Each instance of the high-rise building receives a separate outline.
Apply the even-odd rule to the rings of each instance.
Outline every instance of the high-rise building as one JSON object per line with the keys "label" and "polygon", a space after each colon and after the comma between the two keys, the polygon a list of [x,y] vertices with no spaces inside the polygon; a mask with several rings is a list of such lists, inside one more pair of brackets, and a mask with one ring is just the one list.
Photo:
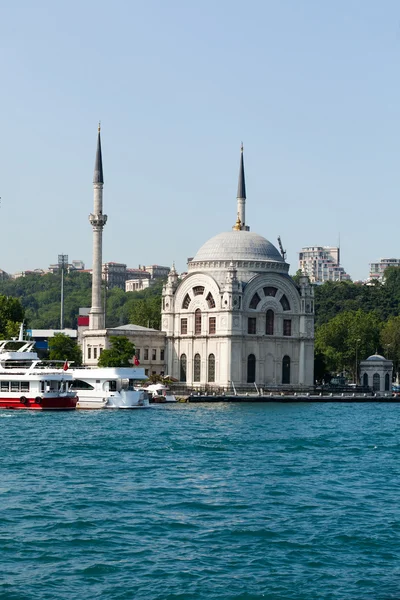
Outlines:
{"label": "high-rise building", "polygon": [[372,281],[376,280],[382,282],[385,270],[389,267],[400,267],[400,259],[392,258],[381,258],[379,262],[370,263],[370,270],[369,279]]}
{"label": "high-rise building", "polygon": [[302,248],[299,254],[299,268],[303,274],[308,276],[311,282],[316,283],[320,283],[328,281],[350,281],[351,278],[340,265],[340,248],[327,246],[313,246]]}

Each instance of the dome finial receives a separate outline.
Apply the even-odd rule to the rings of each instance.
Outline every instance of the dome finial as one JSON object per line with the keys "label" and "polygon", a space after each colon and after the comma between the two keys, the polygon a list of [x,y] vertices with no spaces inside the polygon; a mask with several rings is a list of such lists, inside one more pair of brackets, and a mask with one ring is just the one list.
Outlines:
{"label": "dome finial", "polygon": [[242,224],[239,215],[239,213],[237,213],[237,220],[233,228],[234,230],[239,231],[241,230],[241,226]]}

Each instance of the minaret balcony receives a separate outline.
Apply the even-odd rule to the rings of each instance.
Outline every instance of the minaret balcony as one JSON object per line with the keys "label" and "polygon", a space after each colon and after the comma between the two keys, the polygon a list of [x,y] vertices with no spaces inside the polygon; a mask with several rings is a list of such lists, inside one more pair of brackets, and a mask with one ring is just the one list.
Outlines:
{"label": "minaret balcony", "polygon": [[103,228],[107,221],[107,215],[99,214],[90,214],[89,217],[90,224],[94,227],[98,227]]}

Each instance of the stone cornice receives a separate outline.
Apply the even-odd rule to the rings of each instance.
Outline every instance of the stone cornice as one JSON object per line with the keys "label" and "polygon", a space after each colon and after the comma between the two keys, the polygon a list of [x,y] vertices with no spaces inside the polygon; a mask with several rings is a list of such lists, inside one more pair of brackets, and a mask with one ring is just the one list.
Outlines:
{"label": "stone cornice", "polygon": [[251,271],[266,271],[282,273],[288,273],[289,269],[289,264],[280,262],[270,261],[256,261],[252,260],[230,261],[229,260],[223,261],[216,261],[191,261],[188,263],[189,271],[194,268],[198,271],[205,269],[227,269],[231,268],[240,269],[245,269]]}

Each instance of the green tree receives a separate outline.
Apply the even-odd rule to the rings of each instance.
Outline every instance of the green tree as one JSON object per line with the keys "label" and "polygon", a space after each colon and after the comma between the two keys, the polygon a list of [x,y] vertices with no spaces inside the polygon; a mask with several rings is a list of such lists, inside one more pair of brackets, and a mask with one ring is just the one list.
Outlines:
{"label": "green tree", "polygon": [[8,339],[17,335],[21,322],[23,322],[25,317],[25,311],[19,299],[5,296],[0,296],[0,335],[4,338]]}
{"label": "green tree", "polygon": [[132,359],[135,352],[135,348],[134,344],[130,342],[128,338],[124,336],[115,336],[110,338],[111,348],[103,350],[98,361],[98,367],[128,367],[132,366]]}
{"label": "green tree", "polygon": [[381,345],[384,350],[386,358],[393,361],[394,373],[398,374],[400,363],[400,315],[395,317],[392,317],[383,325],[381,333]]}
{"label": "green tree", "polygon": [[356,353],[358,361],[364,359],[380,349],[380,335],[381,321],[376,313],[366,313],[360,309],[356,311],[346,311],[338,314],[328,322],[319,327],[316,332],[315,343],[316,353],[322,355],[329,371],[337,373],[344,371],[351,373],[354,379],[356,374]]}
{"label": "green tree", "polygon": [[82,363],[82,353],[75,340],[62,333],[58,333],[49,339],[49,360],[67,360],[75,366],[80,366]]}

